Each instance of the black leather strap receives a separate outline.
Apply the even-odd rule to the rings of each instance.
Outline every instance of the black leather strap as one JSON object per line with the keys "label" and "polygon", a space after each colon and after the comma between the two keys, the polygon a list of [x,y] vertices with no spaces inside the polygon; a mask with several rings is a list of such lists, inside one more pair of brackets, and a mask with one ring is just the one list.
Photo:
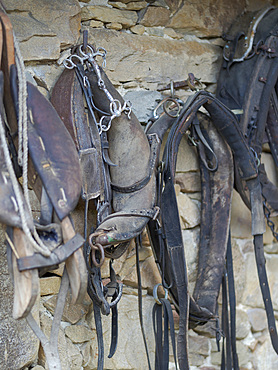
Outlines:
{"label": "black leather strap", "polygon": [[231,345],[231,341],[229,324],[228,311],[228,305],[227,284],[227,280],[224,272],[222,283],[222,326],[224,334],[223,344],[222,349],[222,357],[221,370],[232,370],[232,366]]}
{"label": "black leather strap", "polygon": [[170,302],[166,297],[159,299],[160,303],[155,303],[153,310],[153,325],[155,337],[155,342],[156,346],[155,351],[155,370],[168,370],[169,366],[169,332],[168,327],[170,327],[170,334],[176,369],[177,369],[176,349],[174,323],[172,310]]}
{"label": "black leather strap", "polygon": [[98,306],[94,300],[93,301],[93,305],[94,317],[96,328],[97,337],[98,347],[98,365],[97,370],[103,370],[104,364],[104,348],[103,337],[102,324],[100,307]]}
{"label": "black leather strap", "polygon": [[117,348],[118,336],[118,312],[117,305],[113,307],[112,306],[111,312],[112,310],[111,336],[111,340],[109,353],[108,358],[112,358],[115,353]]}
{"label": "black leather strap", "polygon": [[162,306],[158,304],[155,304],[153,308],[153,314],[152,312],[153,322],[153,326],[155,341],[155,370],[158,370],[162,369],[163,355],[162,333]]}
{"label": "black leather strap", "polygon": [[236,301],[234,281],[233,266],[232,248],[231,241],[231,236],[229,233],[229,237],[227,245],[227,259],[226,263],[228,283],[228,291],[230,311],[230,327],[231,341],[231,345],[233,365],[233,370],[239,370],[238,357],[236,347]]}
{"label": "black leather strap", "polygon": [[[169,323],[170,330],[170,334],[172,346],[172,351],[173,353],[176,370],[178,369],[177,364],[176,351],[175,332],[174,325],[174,321],[172,309],[171,305],[169,300],[165,298],[161,298],[160,300],[162,303],[164,310],[164,315],[167,316]],[[165,330],[166,329],[168,328],[168,323],[165,322],[164,326],[164,332],[167,332],[168,335],[168,330]],[[165,339],[164,342],[165,344]]]}
{"label": "black leather strap", "polygon": [[219,132],[223,135],[230,146],[235,153],[237,162],[240,163],[243,177],[249,179],[256,179],[257,175],[257,170],[254,161],[253,155],[246,144],[238,127],[237,121],[234,115],[221,103],[210,94],[202,91],[192,96],[185,104],[179,116],[174,122],[168,137],[163,156],[163,160],[165,167],[162,176],[164,187],[161,198],[161,209],[163,232],[165,236],[166,250],[172,269],[174,288],[175,298],[177,302],[180,315],[178,341],[177,347],[179,364],[180,368],[185,369],[189,368],[187,349],[187,336],[189,309],[189,300],[185,256],[184,256],[182,235],[179,220],[179,215],[174,186],[174,180],[175,170],[178,148],[182,137],[191,124],[199,108],[203,105],[210,111],[213,118],[213,122]]}
{"label": "black leather strap", "polygon": [[148,366],[149,370],[151,370],[151,368],[149,354],[146,337],[144,327],[143,321],[142,306],[142,290],[141,277],[139,261],[139,249],[141,245],[141,237],[139,236],[135,238],[136,252],[136,267],[138,282],[138,308],[140,325],[146,354],[148,363]]}
{"label": "black leather strap", "polygon": [[170,258],[170,262],[173,267],[173,274],[178,296],[180,317],[179,322],[179,328],[177,350],[180,369],[189,369],[188,355],[187,350],[188,344],[188,340],[187,336],[188,330],[189,301],[188,288],[188,283],[186,269],[186,264],[183,247],[183,243],[180,225],[179,221],[179,216],[177,203],[174,186],[174,177],[169,166],[164,173],[164,179],[165,187],[162,196],[162,200],[161,211],[163,215],[163,223],[165,232],[167,248]]}
{"label": "black leather strap", "polygon": [[40,254],[36,253],[31,256],[27,256],[17,259],[17,263],[19,271],[32,270],[30,269],[49,267],[59,264],[64,261],[83,245],[84,241],[80,234],[76,234],[74,237],[64,244],[59,246],[52,251],[50,257],[46,257]]}
{"label": "black leather strap", "polygon": [[275,351],[278,355],[278,341],[277,332],[274,313],[272,303],[269,286],[267,276],[265,265],[266,261],[265,260],[263,244],[263,235],[255,235],[254,240],[255,254],[258,273],[262,295],[267,316],[268,326],[272,344]]}

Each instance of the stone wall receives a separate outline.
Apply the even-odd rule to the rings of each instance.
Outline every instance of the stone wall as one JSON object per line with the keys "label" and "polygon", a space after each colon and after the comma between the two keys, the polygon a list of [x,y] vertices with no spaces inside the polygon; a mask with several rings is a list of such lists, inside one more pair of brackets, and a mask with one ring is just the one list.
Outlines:
{"label": "stone wall", "polygon": [[[204,88],[211,92],[215,92],[217,76],[220,68],[223,42],[220,36],[245,9],[258,9],[272,2],[264,0],[200,0],[185,1],[179,0],[123,1],[88,0],[81,2],[74,0],[2,0],[13,24],[29,76],[45,96],[49,97],[53,86],[63,69],[62,60],[68,56],[70,48],[81,40],[82,31],[87,29],[89,33],[89,42],[107,50],[107,74],[123,96],[133,102],[133,110],[143,125],[148,120],[157,101],[164,96],[157,89],[170,82],[185,79],[190,72],[199,78]],[[271,346],[256,271],[250,228],[250,213],[235,192],[232,207],[232,239],[237,299],[237,344],[241,369],[278,369],[278,358]],[[23,320],[18,322],[12,319],[13,288],[8,272],[3,230],[1,232],[0,268],[0,368],[4,370],[31,369],[47,369],[43,353],[36,338]],[[105,369],[146,369],[147,365],[138,317],[137,283],[134,245],[115,263],[115,268],[124,283],[124,293],[119,305],[119,337],[118,350],[112,359],[105,358]],[[198,163],[195,150],[184,140],[179,154],[176,189],[186,255],[189,268],[189,280],[191,290],[196,277],[197,256],[200,218],[200,185]],[[68,301],[63,317],[59,335],[59,346],[63,370],[95,369],[97,365],[97,344],[91,303],[88,297],[82,304],[71,306]],[[160,282],[160,278],[146,235],[140,253],[140,262],[142,274],[144,323],[152,363],[154,359],[154,340],[152,330],[151,314],[154,301],[151,295],[153,286]],[[212,370],[220,368],[221,356],[216,347],[213,330],[207,325],[189,332],[190,340],[189,350],[192,369]],[[60,284],[60,272],[41,278],[41,296],[33,310],[44,331],[48,334]],[[278,246],[268,229],[265,238],[266,261],[273,298],[274,309],[278,312],[278,289],[275,277],[278,260]],[[77,229],[82,232],[84,206],[81,201],[73,215]],[[105,351],[108,355],[110,331],[110,317],[103,317]],[[276,173],[269,153],[264,153],[263,160],[276,183]],[[32,205],[34,216],[38,215],[39,205],[31,191]],[[175,93],[183,99],[191,93],[185,89],[180,89]],[[103,268],[103,277],[109,272],[107,262]]]}

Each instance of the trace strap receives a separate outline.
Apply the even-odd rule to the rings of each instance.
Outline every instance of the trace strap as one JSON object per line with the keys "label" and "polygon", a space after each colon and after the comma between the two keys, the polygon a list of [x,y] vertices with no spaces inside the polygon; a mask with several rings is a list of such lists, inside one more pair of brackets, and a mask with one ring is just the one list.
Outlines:
{"label": "trace strap", "polygon": [[156,302],[153,308],[153,326],[155,337],[155,342],[156,346],[155,353],[155,370],[168,370],[169,366],[169,332],[168,328],[170,325],[170,333],[175,364],[177,370],[176,348],[175,337],[174,322],[172,308],[170,302],[167,298],[168,294],[168,290],[165,290],[165,298],[157,298],[157,288],[162,284],[157,284],[153,290],[153,295]]}

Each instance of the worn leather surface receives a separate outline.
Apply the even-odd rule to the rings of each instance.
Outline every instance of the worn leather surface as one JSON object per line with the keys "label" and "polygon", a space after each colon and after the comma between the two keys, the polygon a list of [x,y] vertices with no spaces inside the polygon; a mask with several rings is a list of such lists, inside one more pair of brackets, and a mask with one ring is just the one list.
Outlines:
{"label": "worn leather surface", "polygon": [[[260,23],[261,19],[275,7],[271,6],[267,6],[260,10],[261,11],[248,12],[242,17],[237,18],[226,36],[229,39],[225,47],[223,52],[223,56],[227,61],[232,60],[239,62],[247,58],[252,52],[253,43],[257,28]],[[232,41],[237,38],[237,42],[235,45]]]}
{"label": "worn leather surface", "polygon": [[[229,109],[243,111],[238,115],[239,125],[246,139],[247,144],[256,152],[259,158],[262,150],[262,144],[267,136],[272,153],[275,162],[277,163],[277,148],[276,139],[278,135],[276,121],[277,123],[277,100],[275,87],[278,76],[278,63],[277,58],[278,44],[277,35],[278,28],[277,24],[278,14],[278,9],[276,8],[267,12],[258,25],[254,37],[254,45],[261,45],[262,49],[258,49],[251,58],[239,63],[232,60],[230,62],[224,61],[219,75],[217,91],[217,96]],[[271,192],[276,188],[267,180],[268,185],[267,189],[263,193],[267,194],[266,202],[273,216],[277,213],[276,192]],[[241,179],[236,165],[236,187],[246,205],[250,208],[250,202],[249,195],[245,181]],[[237,32],[243,29],[241,20],[244,22],[245,16],[248,20],[250,15],[246,14],[236,23]],[[263,189],[266,183],[265,173],[260,181]]]}
{"label": "worn leather surface", "polygon": [[[7,168],[3,154],[2,148],[0,148],[0,222],[6,225],[19,228],[22,228],[22,224],[16,199],[12,184]],[[22,199],[28,227],[32,230],[34,227],[33,220],[26,203],[24,200],[23,195],[20,187],[20,195]]]}
{"label": "worn leather surface", "polygon": [[82,175],[82,198],[86,200],[94,199],[99,196],[103,197],[104,179],[102,169],[102,164],[101,145],[99,135],[96,127],[94,123],[89,121],[89,116],[85,112],[83,92],[74,70],[65,69],[54,86],[51,97],[51,101],[57,112],[75,143],[78,152]]}
{"label": "worn leather surface", "polygon": [[[111,181],[114,184],[121,187],[129,187],[145,178],[149,172],[149,163],[151,155],[149,142],[138,120],[132,112],[130,120],[123,112],[120,117],[116,117],[112,122],[111,127],[108,132],[109,152],[110,159],[116,166],[110,167]],[[96,231],[105,231],[105,237],[100,240],[102,244],[112,244],[133,238],[141,232],[149,220],[148,217],[131,216],[127,217],[123,216],[121,217],[112,217],[103,222]],[[113,208],[116,213],[119,212],[129,214],[131,210],[150,210],[154,206],[155,196],[155,178],[153,174],[146,186],[139,190],[129,193],[124,193],[113,191]],[[109,101],[103,91],[98,88],[96,75],[92,72],[88,75],[94,94],[96,106],[109,113]],[[123,104],[123,99],[102,70],[102,77],[108,90],[114,98],[119,100]]]}
{"label": "worn leather surface", "polygon": [[54,108],[32,84],[27,83],[28,98],[27,102],[28,106],[28,127],[29,149],[33,164],[43,184],[57,214],[60,220],[67,216],[75,207],[79,199],[81,191],[81,174],[78,156],[73,141]]}
{"label": "worn leather surface", "polygon": [[[6,162],[2,145],[0,147],[0,200],[1,204],[0,209],[0,220],[3,224],[14,227],[22,228],[22,224],[16,199],[11,179],[8,170]],[[34,229],[33,220],[26,203],[24,200],[23,195],[21,191],[21,187],[19,185],[19,191],[21,196],[26,217],[27,224],[30,229]],[[3,103],[4,85],[3,87],[4,79],[3,73],[4,72],[0,71],[0,112],[2,119],[3,124],[4,122],[4,110]]]}
{"label": "worn leather surface", "polygon": [[[216,309],[218,296],[224,270],[229,229],[231,198],[233,186],[233,159],[238,166],[241,178],[246,180],[251,193],[252,205],[252,214],[255,220],[261,220],[263,212],[260,196],[261,192],[257,169],[254,157],[241,132],[235,115],[224,105],[210,94],[204,91],[200,91],[189,98],[184,105],[179,117],[172,121],[172,126],[169,132],[163,155],[164,169],[162,173],[161,218],[163,229],[159,230],[157,222],[151,221],[148,226],[154,252],[158,262],[164,285],[168,286],[175,305],[180,316],[180,329],[178,337],[178,355],[180,367],[185,369],[189,368],[187,354],[185,350],[187,343],[187,333],[188,317],[190,327],[205,323],[211,319],[216,319]],[[197,281],[193,297],[189,297],[188,286],[182,236],[179,220],[178,208],[174,188],[174,180],[178,149],[182,137],[194,123],[198,111],[201,106],[205,106],[211,117],[211,122],[203,122],[203,135],[215,153],[218,160],[218,169],[211,173],[208,172],[208,166],[200,162],[202,182],[202,218]],[[212,151],[206,153],[206,147],[199,146],[200,158],[212,157]],[[157,130],[160,136],[166,132],[168,125],[162,117],[162,128]],[[253,232],[259,234],[261,230],[254,221]],[[155,133],[158,121],[151,128]],[[161,240],[160,235],[164,235]]]}
{"label": "worn leather surface", "polygon": [[[234,182],[233,175],[233,157],[230,149],[226,142],[219,134],[211,120],[202,118],[202,123],[203,129],[218,160],[218,169],[213,172],[207,170],[202,161],[200,161],[200,170],[202,190],[201,209],[200,244],[198,258],[198,269],[196,283],[193,295],[194,299],[199,306],[204,307],[215,314],[216,312],[218,296],[224,270],[229,229],[233,186]],[[204,150],[199,144],[199,151]]]}
{"label": "worn leather surface", "polygon": [[[254,237],[255,256],[262,295],[267,316],[269,332],[274,350],[278,353],[278,338],[271,298],[267,277],[263,247],[263,235],[265,227],[264,215],[260,216],[257,210],[262,207],[263,197],[271,215],[277,215],[277,189],[268,179],[264,166],[258,163],[261,155],[263,142],[267,137],[275,163],[277,164],[276,140],[278,136],[277,129],[277,99],[278,55],[277,51],[278,43],[278,9],[276,8],[266,13],[258,25],[254,39],[254,53],[250,58],[240,63],[234,63],[233,59],[223,62],[219,78],[217,95],[229,108],[243,110],[239,116],[239,126],[243,133],[246,142],[257,158],[259,177],[259,184],[253,179],[246,181],[240,176],[239,163],[236,163],[235,173],[236,187],[245,203],[251,208],[252,218],[252,233]],[[237,24],[239,32],[241,25],[240,20]]]}
{"label": "worn leather surface", "polygon": [[[151,138],[153,143],[151,146],[136,116],[131,111],[131,119],[124,113],[113,119],[111,127],[107,132],[107,139],[109,158],[115,166],[109,166],[109,170],[113,189],[112,196],[113,214],[102,221],[95,233],[102,234],[94,240],[104,245],[116,244],[130,240],[140,233],[150,218],[145,213],[151,210],[154,204],[155,194],[155,179],[154,174],[150,172],[150,161],[155,156],[159,144],[156,137]],[[93,197],[103,193],[104,183],[102,176],[102,165],[98,162],[103,159],[99,148],[95,144],[96,152],[93,158],[86,157],[85,151],[94,146],[92,139],[98,136],[97,132],[93,133],[86,132],[88,125],[84,111],[84,106],[81,100],[81,91],[77,80],[72,71],[64,71],[54,88],[51,100],[76,143],[80,158],[83,176],[83,184],[89,184],[93,181],[94,185],[85,187],[95,190]],[[110,102],[104,92],[99,88],[96,74],[92,71],[86,72],[93,92],[94,103],[97,108],[108,113],[110,112]],[[102,77],[109,93],[123,105],[124,101],[101,68]],[[100,120],[101,114],[95,112],[96,119]],[[94,122],[89,124],[92,129],[96,129]],[[88,164],[92,169],[94,176],[88,170]],[[144,186],[139,185],[146,178]],[[135,184],[135,191],[131,190]],[[66,104],[62,104],[65,100]]]}

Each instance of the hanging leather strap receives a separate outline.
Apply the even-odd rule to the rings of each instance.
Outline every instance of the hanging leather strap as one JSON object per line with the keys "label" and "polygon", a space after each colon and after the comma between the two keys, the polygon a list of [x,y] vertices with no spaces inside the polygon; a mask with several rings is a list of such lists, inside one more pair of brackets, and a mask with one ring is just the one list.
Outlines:
{"label": "hanging leather strap", "polygon": [[138,282],[138,308],[140,325],[146,354],[147,358],[148,366],[149,370],[151,370],[151,368],[149,354],[146,337],[144,327],[143,320],[142,299],[142,288],[141,277],[139,261],[139,248],[141,245],[141,236],[139,236],[135,238],[136,252],[136,267]]}
{"label": "hanging leather strap", "polygon": [[[182,137],[190,126],[199,108],[203,105],[210,112],[214,125],[218,131],[224,138],[229,145],[235,157],[235,160],[240,169],[241,176],[247,181],[251,191],[253,220],[253,233],[256,234],[263,230],[261,223],[263,216],[262,205],[260,195],[260,187],[257,170],[253,154],[246,143],[238,126],[237,120],[234,114],[229,111],[224,105],[207,92],[202,91],[197,93],[188,99],[183,108],[179,116],[175,121],[169,133],[163,156],[163,161],[165,167],[162,173],[162,179],[164,184],[164,188],[161,197],[161,209],[163,232],[165,239],[167,255],[170,261],[174,285],[170,293],[175,292],[175,299],[178,304],[178,310],[180,315],[178,341],[177,345],[178,359],[180,368],[185,369],[189,368],[187,349],[187,334],[189,310],[189,304],[188,285],[186,267],[181,229],[179,221],[179,215],[174,186],[174,179],[178,148]],[[190,303],[193,302],[191,298]]]}
{"label": "hanging leather strap", "polygon": [[[93,304],[94,318],[95,322],[97,335],[98,349],[98,361],[97,370],[103,370],[104,364],[104,349],[103,336],[102,325],[101,312],[100,308],[93,299]],[[90,298],[92,299],[91,295]]]}
{"label": "hanging leather strap", "polygon": [[183,243],[180,225],[180,223],[175,221],[179,220],[179,216],[177,203],[174,186],[174,178],[169,166],[164,173],[164,179],[165,187],[162,196],[162,200],[161,211],[163,215],[163,223],[165,232],[167,247],[171,263],[173,267],[173,276],[177,290],[179,302],[179,310],[180,314],[179,325],[179,330],[177,342],[177,350],[180,369],[189,369],[188,355],[187,351],[188,345],[188,326],[189,304],[188,283],[186,269],[186,264],[183,247]]}
{"label": "hanging leather strap", "polygon": [[229,235],[227,246],[227,254],[226,267],[228,283],[228,291],[230,311],[230,324],[231,346],[232,354],[233,368],[235,370],[239,370],[238,356],[236,349],[236,301],[234,281],[233,266],[232,248],[231,241],[231,235]]}
{"label": "hanging leather strap", "polygon": [[172,312],[171,305],[168,299],[164,298],[159,298],[160,303],[155,303],[153,310],[153,325],[155,337],[155,342],[156,346],[155,353],[155,370],[168,370],[169,366],[169,331],[168,327],[170,326],[170,333],[176,369],[177,369],[176,353],[175,340],[175,336],[173,316]]}
{"label": "hanging leather strap", "polygon": [[232,370],[231,346],[231,341],[229,324],[228,311],[228,303],[227,286],[227,282],[226,275],[224,272],[222,283],[222,326],[224,334],[224,336],[222,348],[222,355],[221,370]]}
{"label": "hanging leather strap", "polygon": [[268,326],[272,344],[275,351],[278,355],[278,340],[274,312],[270,292],[267,276],[265,265],[266,261],[265,260],[263,245],[263,235],[255,235],[254,240],[254,244],[256,261],[261,290],[263,298],[265,308],[267,316]]}

